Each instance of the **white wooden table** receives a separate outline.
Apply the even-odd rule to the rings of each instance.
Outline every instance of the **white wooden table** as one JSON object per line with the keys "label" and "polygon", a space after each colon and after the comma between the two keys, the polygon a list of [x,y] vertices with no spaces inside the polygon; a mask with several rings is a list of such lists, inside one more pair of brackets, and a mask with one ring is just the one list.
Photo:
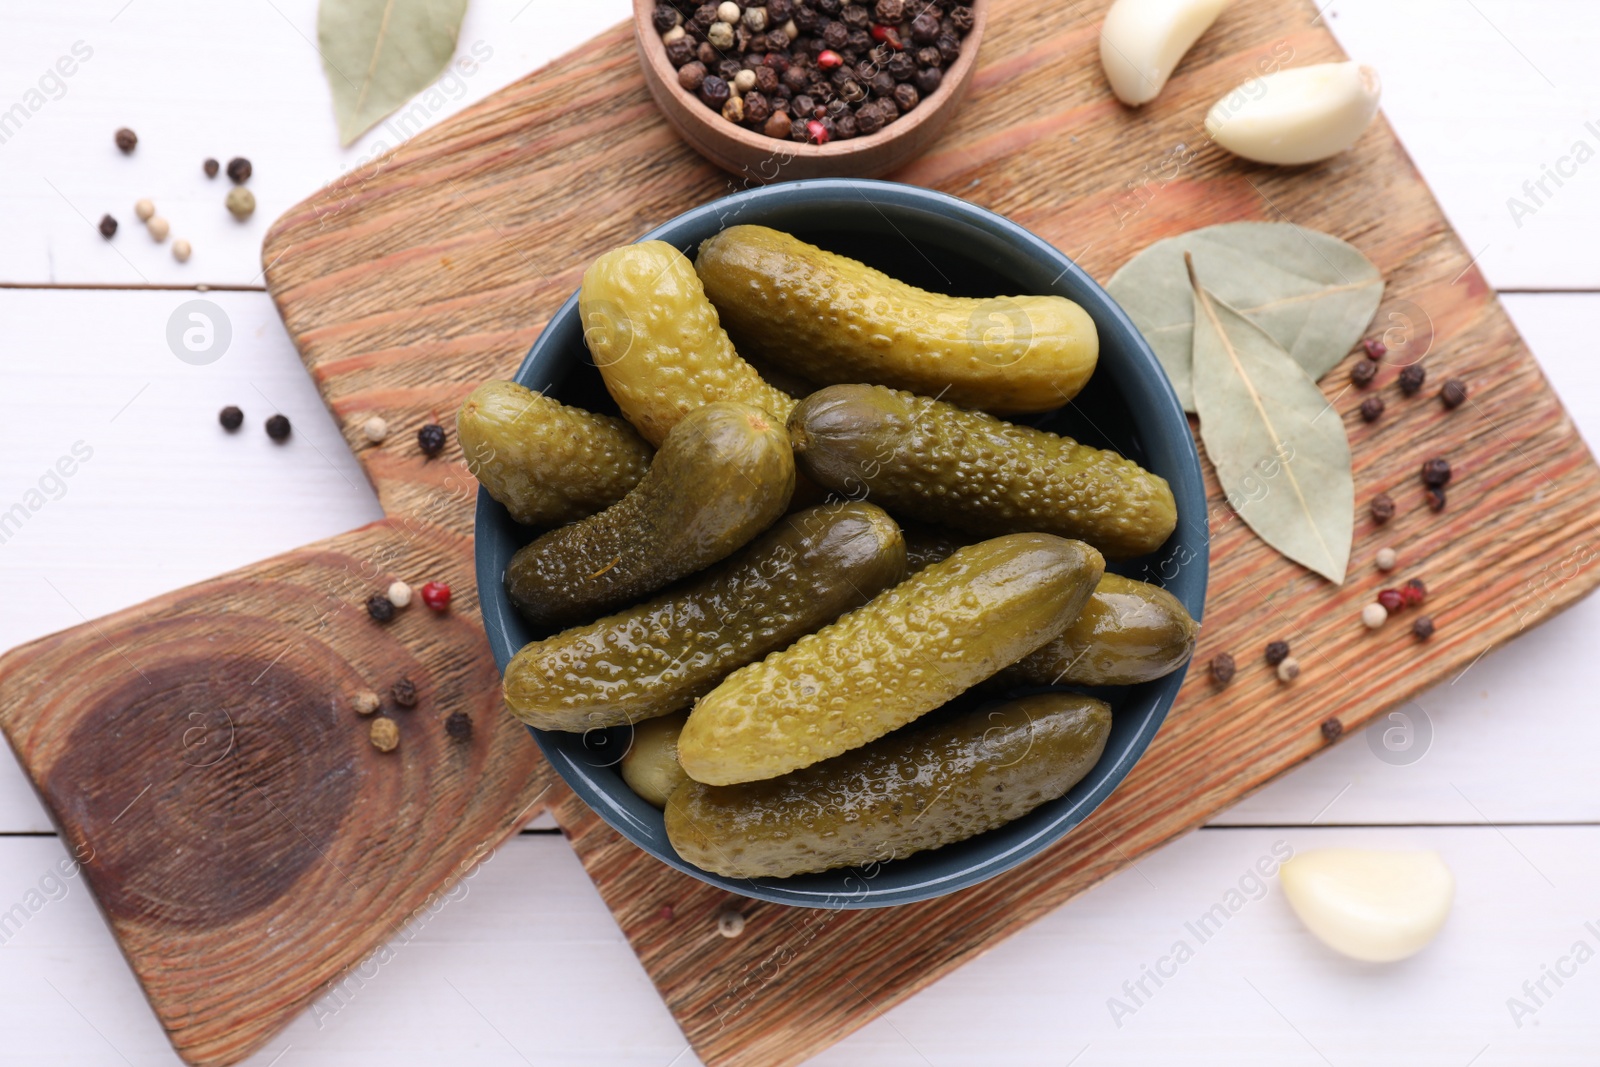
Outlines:
{"label": "white wooden table", "polygon": [[[44,503],[0,542],[0,646],[4,648],[379,517],[376,501],[313,390],[260,284],[259,243],[268,222],[308,192],[398,139],[385,127],[340,152],[315,49],[315,0],[82,0],[70,5],[7,0],[0,49],[0,110],[23,105],[0,135],[0,396],[5,397],[0,512],[39,490]],[[1600,598],[1485,657],[1414,706],[1418,759],[1384,762],[1362,733],[1014,938],[819,1056],[816,1064],[1478,1064],[1594,1064],[1600,1053],[1600,853],[1600,715]],[[1589,0],[1335,0],[1325,14],[1350,53],[1383,72],[1386,113],[1590,441],[1600,444],[1600,159],[1600,10]],[[360,987],[318,1003],[253,1064],[587,1064],[688,1065],[695,1059],[561,836],[530,831],[511,840]],[[0,1064],[176,1064],[80,880],[58,877],[66,853],[9,754],[0,773]],[[1145,974],[1279,841],[1296,850],[1338,845],[1442,850],[1459,878],[1456,911],[1435,945],[1399,966],[1362,967],[1329,954],[1302,930],[1272,884],[1158,988]],[[624,17],[627,0],[473,0],[460,52],[480,59],[424,117],[434,123]],[[204,283],[232,326],[229,351],[207,367],[179,362],[165,343],[168,317]],[[240,226],[221,207],[227,179],[206,180],[201,159],[251,157],[258,214]],[[131,210],[146,195],[196,249],[185,266],[147,238]],[[292,417],[295,437],[278,448],[260,430],[274,410]],[[214,413],[231,402],[248,413],[243,433],[224,436]],[[63,480],[46,473],[76,447],[93,453]],[[122,157],[110,135],[125,124],[141,135],[137,153]],[[93,225],[109,210],[124,228],[109,246]],[[50,78],[59,57],[86,53],[68,78]]]}

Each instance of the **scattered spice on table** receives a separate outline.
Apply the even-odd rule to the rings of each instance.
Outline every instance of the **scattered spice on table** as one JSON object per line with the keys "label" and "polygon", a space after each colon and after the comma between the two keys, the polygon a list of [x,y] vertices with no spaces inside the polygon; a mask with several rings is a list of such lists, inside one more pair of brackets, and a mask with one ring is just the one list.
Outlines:
{"label": "scattered spice on table", "polygon": [[376,414],[363,421],[362,430],[367,440],[373,443],[380,443],[387,438],[389,430],[386,420]]}
{"label": "scattered spice on table", "polygon": [[391,697],[396,705],[403,708],[414,708],[418,701],[418,692],[415,684],[408,678],[401,678],[391,686]]}
{"label": "scattered spice on table", "polygon": [[109,240],[116,234],[118,227],[117,219],[106,213],[99,222],[98,227],[100,234],[105,238]]}
{"label": "scattered spice on table", "polygon": [[430,581],[424,584],[419,591],[421,597],[426,606],[435,611],[445,611],[449,609],[452,597],[451,587],[447,583]]}
{"label": "scattered spice on table", "polygon": [[1447,499],[1443,487],[1431,486],[1426,488],[1425,493],[1426,502],[1430,510],[1436,513],[1441,512],[1447,504]]}
{"label": "scattered spice on table", "polygon": [[1267,645],[1264,653],[1267,664],[1275,667],[1280,665],[1290,655],[1290,647],[1287,641],[1279,640],[1274,640]]}
{"label": "scattered spice on table", "polygon": [[1377,364],[1370,360],[1359,360],[1350,370],[1350,381],[1359,388],[1366,388],[1371,385],[1377,374]]}
{"label": "scattered spice on table", "polygon": [[164,217],[157,215],[147,220],[146,224],[148,232],[154,241],[160,243],[165,241],[170,231],[170,224]]}
{"label": "scattered spice on table", "polygon": [[1376,553],[1375,564],[1379,570],[1385,572],[1392,571],[1397,564],[1398,560],[1397,552],[1392,547],[1383,547]]}
{"label": "scattered spice on table", "polygon": [[135,149],[138,143],[138,138],[135,132],[125,127],[117,130],[114,135],[114,141],[119,150],[125,154],[131,154]]}
{"label": "scattered spice on table", "polygon": [[274,414],[266,420],[265,429],[268,436],[273,440],[280,443],[288,439],[291,433],[291,425],[289,419],[281,414]]}
{"label": "scattered spice on table", "polygon": [[1427,597],[1427,589],[1425,584],[1421,579],[1411,578],[1400,589],[1402,601],[1406,607],[1415,607],[1423,603]]}
{"label": "scattered spice on table", "polygon": [[219,172],[220,168],[219,162],[214,158],[206,158],[203,163],[203,171],[208,178],[215,178]]}
{"label": "scattered spice on table", "polygon": [[1363,607],[1361,617],[1363,624],[1370,629],[1377,629],[1383,626],[1388,619],[1389,613],[1385,606],[1381,603],[1369,603]]}
{"label": "scattered spice on table", "polygon": [[135,215],[142,222],[147,222],[155,215],[155,206],[152,200],[146,198],[142,198],[135,202],[134,209]]}
{"label": "scattered spice on table", "polygon": [[225,200],[225,205],[228,211],[239,221],[243,221],[249,218],[254,212],[256,205],[255,199],[250,190],[241,186],[236,186],[227,193]]}
{"label": "scattered spice on table", "polygon": [[1369,506],[1369,511],[1374,522],[1379,525],[1385,524],[1396,515],[1396,505],[1393,499],[1386,493],[1380,492],[1373,497]]}
{"label": "scattered spice on table", "polygon": [[386,592],[387,597],[396,608],[402,609],[408,606],[412,597],[412,588],[402,580],[396,580],[390,584]]}
{"label": "scattered spice on table", "polygon": [[221,409],[219,413],[219,422],[225,430],[232,432],[240,428],[243,422],[243,411],[238,407],[231,404]]}
{"label": "scattered spice on table", "polygon": [[380,717],[373,720],[369,732],[369,738],[373,746],[381,752],[391,752],[398,746],[400,739],[400,734],[398,726],[394,720],[387,717]]}
{"label": "scattered spice on table", "polygon": [[1404,600],[1400,591],[1395,588],[1386,588],[1379,591],[1377,595],[1377,604],[1390,613],[1398,612],[1404,607]]}
{"label": "scattered spice on table", "polygon": [[1431,616],[1423,615],[1413,621],[1412,629],[1414,636],[1420,640],[1426,640],[1432,637],[1435,631],[1435,624]]}
{"label": "scattered spice on table", "polygon": [[391,621],[395,614],[395,607],[388,597],[381,593],[370,596],[365,603],[366,610],[371,618],[381,623]]}
{"label": "scattered spice on table", "polygon": [[377,693],[371,690],[360,690],[352,697],[352,707],[358,715],[367,716],[376,713],[381,705],[381,699]]}
{"label": "scattered spice on table", "polygon": [[1301,669],[1297,659],[1293,656],[1289,656],[1276,665],[1276,673],[1280,682],[1285,683],[1293,682],[1299,676]]}
{"label": "scattered spice on table", "polygon": [[178,262],[183,263],[187,262],[190,258],[192,254],[192,247],[189,241],[185,239],[178,239],[173,243],[172,253],[174,257]]}
{"label": "scattered spice on table", "polygon": [[1366,356],[1369,360],[1376,361],[1382,359],[1387,352],[1387,345],[1379,338],[1369,338],[1362,341],[1362,345]]}
{"label": "scattered spice on table", "polygon": [[1448,484],[1452,477],[1452,470],[1449,461],[1442,457],[1434,457],[1425,461],[1421,468],[1421,478],[1425,485],[1441,487]]}
{"label": "scattered spice on table", "polygon": [[736,938],[744,932],[745,924],[744,915],[729,907],[718,914],[716,921],[717,933],[726,938]]}
{"label": "scattered spice on table", "polygon": [[1454,410],[1467,400],[1468,392],[1465,382],[1457,378],[1453,378],[1446,381],[1441,388],[1439,394],[1440,400],[1446,409]]}
{"label": "scattered spice on table", "polygon": [[453,712],[445,719],[444,728],[448,737],[460,743],[471,741],[473,726],[470,715],[463,711],[458,710]]}
{"label": "scattered spice on table", "polygon": [[420,428],[417,435],[418,445],[423,454],[431,458],[439,454],[446,445],[446,433],[443,427],[436,423],[430,423]]}
{"label": "scattered spice on table", "polygon": [[1381,417],[1385,409],[1385,404],[1381,396],[1374,395],[1365,399],[1360,406],[1359,411],[1363,420],[1370,423]]}
{"label": "scattered spice on table", "polygon": [[1330,742],[1336,741],[1345,732],[1341,720],[1336,717],[1329,717],[1320,724],[1320,731],[1325,741]]}
{"label": "scattered spice on table", "polygon": [[1226,687],[1235,677],[1237,667],[1234,659],[1227,651],[1215,655],[1211,660],[1209,666],[1211,676],[1214,683],[1220,687]]}
{"label": "scattered spice on table", "polygon": [[227,165],[226,172],[229,178],[237,185],[241,185],[247,182],[253,174],[253,168],[251,162],[245,157],[234,157]]}
{"label": "scattered spice on table", "polygon": [[774,0],[747,7],[731,2],[695,4],[690,0],[665,0],[656,5],[651,19],[682,87],[731,122],[776,138],[820,144],[876,133],[940,89],[945,72],[959,55],[975,20],[970,6],[946,0],[914,5],[901,0],[878,0],[870,5],[829,0]]}
{"label": "scattered spice on table", "polygon": [[1402,393],[1408,397],[1416,395],[1421,389],[1426,379],[1426,369],[1419,364],[1411,364],[1401,370],[1398,381]]}

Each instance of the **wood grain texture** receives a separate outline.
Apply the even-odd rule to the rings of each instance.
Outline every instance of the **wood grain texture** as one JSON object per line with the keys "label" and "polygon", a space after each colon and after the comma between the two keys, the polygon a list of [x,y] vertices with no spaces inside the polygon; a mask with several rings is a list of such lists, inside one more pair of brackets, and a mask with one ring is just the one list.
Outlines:
{"label": "wood grain texture", "polygon": [[[470,546],[460,534],[422,522],[392,518],[19,648],[0,661],[0,725],[44,799],[176,1051],[191,1064],[231,1064],[258,1048],[332,983],[385,944],[544,806],[554,777],[519,726],[501,711],[497,678],[470,589]],[[396,576],[440,575],[462,592],[451,613],[432,613],[418,602],[384,626],[368,619],[361,602]],[[398,751],[382,754],[367,741],[370,721],[352,710],[354,692],[378,690],[402,734]],[[442,720],[456,709],[470,713],[476,730],[467,744],[447,738]],[[403,676],[420,692],[414,709],[398,708],[387,692]]]}
{"label": "wood grain texture", "polygon": [[[1402,512],[1380,535],[1361,517],[1351,581],[1337,590],[1277,556],[1234,520],[1211,481],[1212,585],[1199,657],[1231,650],[1244,667],[1226,691],[1192,677],[1153,747],[1110,801],[1079,831],[1013,873],[945,900],[880,912],[820,913],[746,904],[746,935],[722,940],[708,919],[728,898],[636,851],[564,791],[545,796],[698,1053],[709,1064],[793,1064],[1323,747],[1318,724],[1332,714],[1352,729],[1589,591],[1600,476],[1561,407],[1407,159],[1381,122],[1348,154],[1321,166],[1279,171],[1238,162],[1206,143],[1198,122],[1208,105],[1258,70],[1341,57],[1304,0],[1239,0],[1200,43],[1156,102],[1133,114],[1110,98],[1095,60],[1101,3],[1053,6],[995,0],[970,101],[935,149],[896,177],[953,192],[1010,216],[1061,247],[1102,280],[1152,239],[1210,222],[1280,218],[1330,231],[1366,251],[1391,282],[1380,317],[1397,361],[1423,359],[1435,385],[1450,374],[1471,382],[1473,402],[1447,414],[1431,396],[1402,400],[1390,364],[1378,380],[1390,413],[1373,426],[1360,422],[1341,367],[1323,384],[1352,434],[1359,502],[1387,488]],[[91,876],[120,940],[182,1054],[193,1063],[228,1063],[258,1043],[351,962],[395,932],[391,920],[512,824],[549,775],[506,716],[493,717],[498,686],[470,608],[458,614],[449,640],[405,629],[429,620],[412,612],[391,632],[356,619],[318,628],[332,597],[353,611],[367,587],[331,593],[318,568],[342,575],[404,516],[427,517],[406,573],[444,573],[469,588],[471,513],[453,440],[447,462],[423,462],[410,435],[485,378],[508,375],[594,255],[731,188],[728,178],[678,142],[650,102],[624,25],[299,204],[272,228],[263,255],[269,286],[310,370],[377,488],[389,521],[25,648],[0,663],[6,729],[73,845],[113,839],[140,810],[115,803],[143,786],[76,752],[83,721],[130,729],[146,720],[122,659],[147,655],[174,707],[206,713],[257,664],[283,653],[273,698],[247,707],[265,723],[402,661],[449,690],[419,710],[457,702],[494,727],[495,753],[476,781],[431,758],[414,772],[439,782],[384,792],[385,763],[331,714],[303,712],[293,738],[262,730],[235,778],[210,791],[159,759],[171,733],[132,741],[172,809],[144,845],[194,831],[214,798],[274,797],[281,778],[317,782],[340,814],[297,809],[308,830],[259,847],[263,872],[236,901],[213,894],[188,905],[169,890],[196,869],[123,847],[116,872]],[[1378,543],[1394,544],[1430,585],[1438,636],[1419,647],[1395,625],[1373,636],[1355,618],[1380,583],[1366,562]],[[1417,467],[1431,453],[1449,454],[1457,472],[1449,510],[1436,517],[1423,508]],[[1262,644],[1289,638],[1306,669],[1297,685],[1281,687],[1258,660]],[[432,811],[440,795],[468,808],[474,832],[444,833]],[[373,447],[359,433],[371,412],[404,431]],[[350,746],[339,760],[308,748],[307,735]],[[238,806],[238,818],[267,827],[270,805]],[[349,786],[318,768],[352,768]],[[307,862],[306,841],[335,860]]]}

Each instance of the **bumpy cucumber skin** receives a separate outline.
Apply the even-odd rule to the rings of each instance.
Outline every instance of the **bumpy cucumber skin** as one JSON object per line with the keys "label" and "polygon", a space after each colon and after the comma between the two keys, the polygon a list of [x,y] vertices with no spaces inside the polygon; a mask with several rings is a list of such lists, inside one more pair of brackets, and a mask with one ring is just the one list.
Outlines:
{"label": "bumpy cucumber skin", "polygon": [[521,721],[542,729],[582,731],[640,721],[684,709],[735,670],[818,629],[903,579],[905,571],[904,540],[895,522],[881,509],[865,502],[822,505],[783,517],[770,531],[713,570],[646,603],[522,648],[507,667],[502,688],[507,706]]}
{"label": "bumpy cucumber skin", "polygon": [[624,246],[600,256],[585,273],[580,292],[580,314],[588,347],[608,390],[625,416],[649,442],[659,447],[669,431],[688,411],[718,400],[740,401],[767,411],[781,423],[786,420],[796,400],[768,383],[736,353],[690,261],[669,243],[653,241]]}
{"label": "bumpy cucumber skin", "polygon": [[849,753],[780,778],[734,786],[709,786],[689,780],[674,791],[666,807],[665,824],[669,840],[682,858],[709,872],[731,877],[781,877],[836,868],[880,863],[950,844],[995,828],[1063,795],[1089,772],[1104,752],[1112,720],[1108,704],[1076,693],[1046,693],[1014,700],[943,723],[900,732]]}
{"label": "bumpy cucumber skin", "polygon": [[530,526],[554,526],[586,517],[618,501],[640,481],[648,470],[653,450],[624,420],[569,407],[510,381],[485,382],[466,398],[457,415],[457,431],[470,470],[493,498],[505,506],[515,521]]}
{"label": "bumpy cucumber skin", "polygon": [[678,752],[686,773],[699,782],[724,785],[775,777],[856,748],[914,720],[1030,652],[1059,633],[1077,615],[1103,572],[1103,557],[1087,545],[1044,534],[1015,534],[975,544],[924,570],[823,629],[734,673],[694,705]]}
{"label": "bumpy cucumber skin", "polygon": [[1048,411],[1069,401],[1088,381],[1099,357],[1096,324],[1080,306],[1060,296],[957,298],[926,292],[852,260],[765,227],[738,224],[702,242],[695,265],[707,293],[739,350],[783,364],[816,383],[877,382],[944,398],[964,406],[1003,413]]}
{"label": "bumpy cucumber skin", "polygon": [[1187,663],[1193,652],[1199,627],[1180,602],[1161,587],[1107,573],[1077,619],[1061,634],[998,675],[997,682],[1033,685],[1132,685],[1163,677]]}
{"label": "bumpy cucumber skin", "polygon": [[1159,549],[1176,527],[1176,505],[1168,482],[1114,452],[1092,448],[1066,438],[911,393],[870,385],[838,385],[823,389],[801,401],[788,426],[802,472],[825,487],[848,496],[872,498],[896,515],[955,527],[982,536],[1032,529],[1087,541],[1111,559],[1128,559]]}
{"label": "bumpy cucumber skin", "polygon": [[664,808],[672,793],[688,779],[677,759],[676,746],[686,716],[686,712],[643,721],[635,726],[628,751],[621,761],[619,770],[626,784],[639,796],[657,808]]}
{"label": "bumpy cucumber skin", "polygon": [[649,471],[631,493],[601,513],[544,534],[514,554],[504,576],[509,597],[518,610],[534,625],[556,627],[592,620],[730,555],[785,512],[794,488],[794,464],[785,429],[764,412],[744,404],[721,402],[698,408],[678,424],[656,454]]}

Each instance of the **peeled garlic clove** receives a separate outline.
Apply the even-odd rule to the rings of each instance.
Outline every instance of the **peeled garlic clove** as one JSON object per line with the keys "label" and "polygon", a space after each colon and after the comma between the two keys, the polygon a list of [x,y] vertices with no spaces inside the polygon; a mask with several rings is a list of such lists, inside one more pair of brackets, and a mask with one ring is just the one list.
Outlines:
{"label": "peeled garlic clove", "polygon": [[1206,130],[1217,144],[1230,152],[1256,162],[1281,165],[1299,165],[1323,160],[1351,147],[1370,123],[1378,108],[1381,86],[1375,69],[1352,62],[1313,65],[1280,71],[1250,80],[1217,103],[1206,117]]}
{"label": "peeled garlic clove", "polygon": [[1337,952],[1367,962],[1393,962],[1413,955],[1431,941],[1446,920],[1453,902],[1454,878],[1437,852],[1392,852],[1330,848],[1297,855],[1282,865],[1279,878],[1294,912],[1314,935]]}
{"label": "peeled garlic clove", "polygon": [[1115,0],[1103,22],[1100,39],[1100,58],[1114,94],[1125,103],[1136,107],[1157,97],[1181,58],[1232,0]]}

